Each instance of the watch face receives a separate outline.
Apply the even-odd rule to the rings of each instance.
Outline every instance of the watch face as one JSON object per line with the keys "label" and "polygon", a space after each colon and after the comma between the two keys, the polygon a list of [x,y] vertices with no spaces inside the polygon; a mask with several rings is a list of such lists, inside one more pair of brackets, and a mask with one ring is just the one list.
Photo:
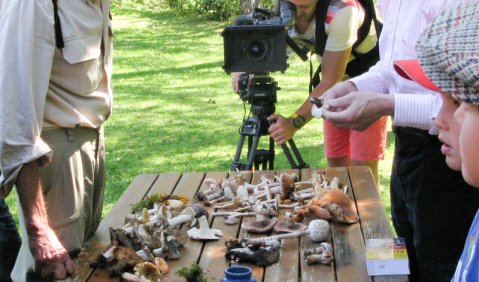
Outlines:
{"label": "watch face", "polygon": [[305,119],[303,117],[299,116],[298,116],[294,118],[293,119],[293,123],[295,127],[299,129],[300,128],[302,128],[305,124]]}

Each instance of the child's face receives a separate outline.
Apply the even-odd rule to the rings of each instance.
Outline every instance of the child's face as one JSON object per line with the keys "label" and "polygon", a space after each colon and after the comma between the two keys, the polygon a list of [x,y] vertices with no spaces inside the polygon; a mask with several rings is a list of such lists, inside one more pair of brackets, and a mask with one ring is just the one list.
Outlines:
{"label": "child's face", "polygon": [[435,120],[435,125],[440,129],[439,138],[443,144],[441,148],[441,152],[446,156],[446,162],[448,166],[452,169],[457,171],[461,170],[461,160],[459,139],[460,129],[460,124],[454,118],[454,112],[458,109],[459,105],[458,101],[445,94],[441,93],[443,100],[442,107],[438,115]]}
{"label": "child's face", "polygon": [[461,125],[461,129],[459,137],[459,141],[461,149],[462,165],[462,174],[466,182],[475,187],[479,187],[479,131],[478,133],[479,125],[479,106],[463,102],[454,115],[454,117]]}

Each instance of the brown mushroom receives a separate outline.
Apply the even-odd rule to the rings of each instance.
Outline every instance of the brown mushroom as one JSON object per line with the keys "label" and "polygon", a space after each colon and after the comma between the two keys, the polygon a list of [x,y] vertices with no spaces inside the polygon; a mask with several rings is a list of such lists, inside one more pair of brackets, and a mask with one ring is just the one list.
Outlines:
{"label": "brown mushroom", "polygon": [[156,282],[160,282],[163,276],[159,269],[155,264],[148,262],[142,262],[144,263],[140,263],[135,266],[135,274],[140,277],[140,281],[143,277],[148,280],[146,281]]}
{"label": "brown mushroom", "polygon": [[282,191],[281,195],[283,200],[284,199],[289,198],[289,195],[294,191],[295,187],[295,182],[298,181],[298,176],[297,178],[296,174],[291,174],[282,173],[280,176],[280,182]]}
{"label": "brown mushroom", "polygon": [[164,259],[160,257],[156,257],[155,260],[155,264],[159,270],[162,274],[166,274],[169,273],[170,269],[165,259]]}

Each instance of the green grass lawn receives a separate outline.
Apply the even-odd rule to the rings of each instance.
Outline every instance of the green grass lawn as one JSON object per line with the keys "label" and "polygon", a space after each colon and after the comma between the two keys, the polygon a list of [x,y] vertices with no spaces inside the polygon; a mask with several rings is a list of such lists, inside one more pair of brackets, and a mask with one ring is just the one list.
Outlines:
{"label": "green grass lawn", "polygon": [[[107,159],[107,179],[104,214],[108,212],[135,176],[144,173],[225,171],[229,169],[239,136],[238,130],[245,113],[242,101],[231,91],[231,78],[222,70],[223,50],[221,32],[226,23],[182,18],[163,8],[151,5],[129,4],[112,3],[112,12],[115,35],[114,70],[114,110],[106,125]],[[309,75],[309,62],[303,62],[292,54],[289,60],[290,68],[284,73],[273,74],[282,90],[278,91],[277,113],[289,116],[307,96]],[[322,121],[315,120],[295,135],[295,141],[304,159],[314,168],[326,168],[326,162],[323,151]],[[393,150],[393,135],[389,132],[386,159],[380,163],[381,197],[389,215],[389,179]],[[278,146],[275,169],[286,169],[291,167]],[[14,197],[10,195],[7,201],[14,215],[17,214]],[[266,148],[267,136],[261,138]],[[247,104],[246,114],[250,111]]]}

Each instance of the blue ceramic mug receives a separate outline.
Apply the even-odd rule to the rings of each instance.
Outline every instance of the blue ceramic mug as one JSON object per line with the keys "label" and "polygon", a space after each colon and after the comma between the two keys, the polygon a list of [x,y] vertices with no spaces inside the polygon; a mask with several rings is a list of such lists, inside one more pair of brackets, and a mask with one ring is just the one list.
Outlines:
{"label": "blue ceramic mug", "polygon": [[242,266],[233,266],[226,268],[224,272],[225,276],[219,281],[223,282],[256,282],[256,280],[252,275],[252,269],[248,267]]}

